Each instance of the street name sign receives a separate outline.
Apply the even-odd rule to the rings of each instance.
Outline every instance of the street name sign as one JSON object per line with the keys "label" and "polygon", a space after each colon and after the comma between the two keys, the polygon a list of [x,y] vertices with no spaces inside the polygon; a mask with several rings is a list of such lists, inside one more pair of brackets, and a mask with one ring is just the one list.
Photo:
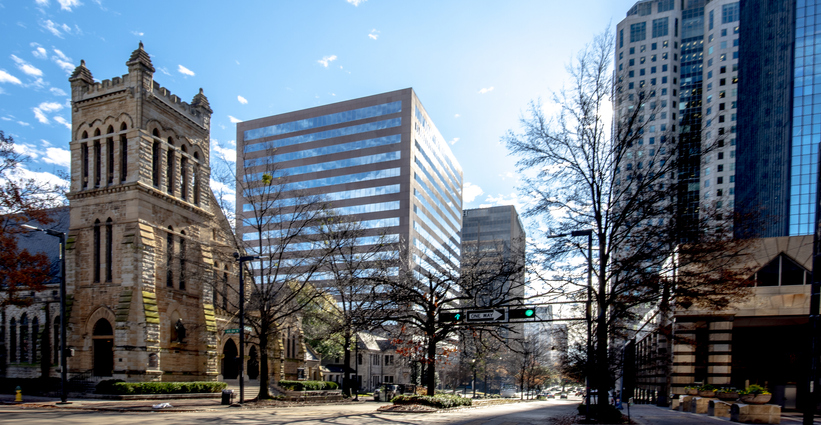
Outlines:
{"label": "street name sign", "polygon": [[465,315],[467,322],[506,322],[507,318],[506,309],[502,308],[497,309],[477,310],[467,310]]}

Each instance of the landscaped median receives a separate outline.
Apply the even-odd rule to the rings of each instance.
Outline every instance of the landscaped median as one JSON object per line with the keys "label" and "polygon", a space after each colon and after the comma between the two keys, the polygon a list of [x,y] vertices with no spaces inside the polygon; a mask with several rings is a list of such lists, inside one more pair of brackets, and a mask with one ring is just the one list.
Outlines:
{"label": "landscaped median", "polygon": [[343,397],[337,383],[330,381],[299,381],[281,380],[276,385],[277,389],[285,395],[279,396],[276,399],[287,401],[307,401],[322,402],[341,401]]}
{"label": "landscaped median", "polygon": [[222,390],[228,386],[225,382],[199,381],[185,382],[125,382],[121,380],[114,379],[99,382],[96,387],[94,396],[86,393],[85,397],[119,400],[167,399],[215,398],[219,398]]}
{"label": "landscaped median", "polygon": [[486,399],[476,400],[452,394],[444,394],[440,393],[433,396],[421,395],[401,395],[397,396],[391,400],[392,405],[382,406],[378,410],[384,412],[412,412],[416,413],[425,412],[435,412],[440,410],[464,407],[476,407],[519,402],[521,400],[509,399]]}

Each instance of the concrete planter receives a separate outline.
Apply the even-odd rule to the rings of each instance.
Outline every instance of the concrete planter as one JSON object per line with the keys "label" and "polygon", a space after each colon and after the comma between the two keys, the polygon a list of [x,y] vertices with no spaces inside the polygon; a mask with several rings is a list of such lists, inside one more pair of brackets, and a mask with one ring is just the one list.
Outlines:
{"label": "concrete planter", "polygon": [[714,390],[699,390],[698,392],[698,396],[701,397],[710,398],[714,398],[716,395],[716,391]]}
{"label": "concrete planter", "polygon": [[773,394],[746,394],[740,396],[740,401],[745,404],[754,404],[758,405],[765,404],[769,402]]}
{"label": "concrete planter", "polygon": [[726,401],[734,401],[738,399],[739,395],[738,393],[734,391],[735,392],[719,392],[715,395],[719,400]]}

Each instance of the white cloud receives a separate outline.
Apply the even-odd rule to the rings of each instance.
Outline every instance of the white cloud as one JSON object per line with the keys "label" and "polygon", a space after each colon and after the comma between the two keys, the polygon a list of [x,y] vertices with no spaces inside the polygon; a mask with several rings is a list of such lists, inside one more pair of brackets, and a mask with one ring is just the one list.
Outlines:
{"label": "white cloud", "polygon": [[34,159],[38,158],[40,150],[35,146],[28,144],[21,143],[15,142],[13,145],[13,150],[17,153]]}
{"label": "white cloud", "polygon": [[346,0],[348,3],[353,5],[357,7],[361,4],[368,0]]}
{"label": "white cloud", "polygon": [[455,139],[454,137],[451,141],[447,142],[451,145],[454,145],[456,143],[461,139],[457,137]]}
{"label": "white cloud", "polygon": [[47,6],[49,5],[49,1],[47,0],[35,0],[36,4],[39,6]]}
{"label": "white cloud", "polygon": [[78,0],[57,0],[58,2],[61,6],[61,10],[71,11],[71,8],[79,6],[83,4]]}
{"label": "white cloud", "polygon": [[44,102],[37,106],[39,107],[31,108],[35,116],[40,123],[46,124],[51,123],[46,115],[47,113],[59,111],[63,108],[63,105],[55,102]]}
{"label": "white cloud", "polygon": [[61,59],[65,61],[71,62],[73,60],[72,59],[66,56],[61,50],[54,48],[52,48],[53,52]]}
{"label": "white cloud", "polygon": [[480,196],[480,195],[484,194],[483,190],[479,187],[469,182],[465,182],[463,189],[463,201],[469,203],[474,201],[476,197]]}
{"label": "white cloud", "polygon": [[63,186],[68,186],[70,183],[53,174],[48,172],[36,172],[26,169],[23,165],[16,170],[15,175],[17,178],[26,179],[31,179],[43,184]]}
{"label": "white cloud", "polygon": [[31,124],[27,122],[21,121],[17,121],[18,124],[22,126],[27,127],[31,126]]}
{"label": "white cloud", "polygon": [[0,68],[0,83],[10,83],[14,84],[21,85],[22,83],[18,78],[10,74],[4,70]]}
{"label": "white cloud", "polygon": [[170,72],[164,67],[158,67],[157,69],[161,72],[166,75],[171,76]]}
{"label": "white cloud", "polygon": [[181,65],[178,65],[178,72],[182,74],[190,76],[194,76],[195,74],[194,72],[187,68]]}
{"label": "white cloud", "polygon": [[50,142],[44,139],[40,139],[41,143],[44,147],[48,147],[52,145]]}
{"label": "white cloud", "polygon": [[55,116],[54,119],[57,122],[63,125],[68,129],[71,130],[71,124],[65,119],[61,116]]}
{"label": "white cloud", "polygon": [[212,190],[217,198],[219,198],[228,205],[236,205],[236,193],[234,188],[230,186],[212,179],[211,178],[210,185]]}
{"label": "white cloud", "polygon": [[458,113],[454,115],[454,118],[459,118],[460,117],[460,113],[459,115]]}
{"label": "white cloud", "polygon": [[243,121],[230,115],[228,115],[228,117],[231,123],[238,123]]}
{"label": "white cloud", "polygon": [[71,158],[70,157],[70,151],[64,149],[53,147],[47,147],[45,154],[42,158],[43,161],[47,163],[65,167],[69,167]]}
{"label": "white cloud", "polygon": [[61,89],[60,88],[52,87],[51,89],[50,87],[50,92],[56,96],[67,96],[67,93]]}
{"label": "white cloud", "polygon": [[41,77],[43,74],[43,72],[26,61],[12,54],[11,57],[13,61],[17,64],[18,69],[19,69],[26,74],[30,76],[37,77]]}
{"label": "white cloud", "polygon": [[373,30],[368,34],[368,37],[374,40],[377,40],[381,32],[375,29],[371,29]]}
{"label": "white cloud", "polygon": [[489,92],[494,90],[494,88],[492,85],[491,87],[485,88],[480,89],[478,92],[480,94],[485,94]]}
{"label": "white cloud", "polygon": [[331,55],[329,56],[325,56],[320,60],[316,61],[322,65],[322,66],[327,68],[330,62],[334,61],[337,59],[337,55]]}
{"label": "white cloud", "polygon": [[238,101],[242,104],[246,104],[248,103],[247,99],[242,96],[238,95],[237,97]]}
{"label": "white cloud", "polygon": [[[54,22],[50,20],[40,21],[41,26],[54,35],[60,38],[63,38],[63,33],[72,33],[72,28],[65,24],[61,24]],[[78,27],[74,27],[77,29],[77,32],[80,32]]]}
{"label": "white cloud", "polygon": [[515,173],[509,171],[498,175],[503,179],[501,180],[506,180],[511,178],[515,178],[516,177]]}
{"label": "white cloud", "polygon": [[32,47],[36,47],[34,51],[32,51],[33,56],[39,59],[47,59],[48,55],[46,49],[40,46],[36,43],[31,43]]}
{"label": "white cloud", "polygon": [[511,205],[515,206],[517,211],[521,212],[525,210],[525,206],[522,199],[521,200],[515,192],[509,195],[505,195],[501,194],[497,197],[489,196],[485,199],[485,203],[481,204],[478,208],[486,208],[496,206]]}
{"label": "white cloud", "polygon": [[226,148],[220,147],[218,144],[214,143],[211,148],[214,153],[219,157],[224,159],[230,162],[236,162],[237,153],[236,149]]}
{"label": "white cloud", "polygon": [[14,119],[11,117],[3,116],[5,117],[0,117],[3,121],[11,121]]}
{"label": "white cloud", "polygon": [[131,33],[136,36],[144,36],[144,32],[134,31],[131,32]]}

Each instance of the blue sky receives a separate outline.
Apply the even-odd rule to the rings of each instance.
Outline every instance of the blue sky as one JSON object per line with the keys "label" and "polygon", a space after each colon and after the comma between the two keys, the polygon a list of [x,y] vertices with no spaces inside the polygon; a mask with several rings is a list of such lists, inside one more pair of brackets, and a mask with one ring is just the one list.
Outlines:
{"label": "blue sky", "polygon": [[413,86],[444,138],[449,142],[464,171],[466,208],[517,203],[515,159],[509,156],[500,139],[508,129],[518,129],[518,119],[531,99],[548,98],[566,81],[566,66],[572,56],[606,27],[620,21],[635,0],[449,1],[346,0],[217,2],[213,1],[0,0],[0,23],[3,36],[0,48],[0,129],[14,137],[19,150],[33,156],[26,169],[39,173],[68,172],[71,117],[68,76],[83,58],[97,81],[127,74],[125,62],[142,39],[156,69],[154,80],[188,102],[202,87],[214,111],[211,130],[212,150],[231,154],[236,136],[235,121],[252,119]]}

